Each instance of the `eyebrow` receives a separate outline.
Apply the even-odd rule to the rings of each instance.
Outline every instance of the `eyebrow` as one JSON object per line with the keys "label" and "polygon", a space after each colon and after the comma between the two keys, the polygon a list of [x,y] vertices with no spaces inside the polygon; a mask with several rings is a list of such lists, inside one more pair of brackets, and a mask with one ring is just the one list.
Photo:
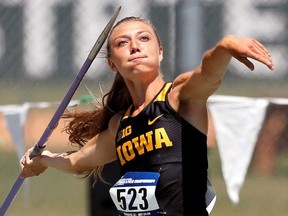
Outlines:
{"label": "eyebrow", "polygon": [[[130,36],[129,35],[123,34],[124,35],[117,36],[113,41],[115,42],[117,39],[122,38],[130,38]],[[143,33],[149,33],[147,34],[152,35],[150,31],[140,31],[135,34],[138,35],[139,35]]]}

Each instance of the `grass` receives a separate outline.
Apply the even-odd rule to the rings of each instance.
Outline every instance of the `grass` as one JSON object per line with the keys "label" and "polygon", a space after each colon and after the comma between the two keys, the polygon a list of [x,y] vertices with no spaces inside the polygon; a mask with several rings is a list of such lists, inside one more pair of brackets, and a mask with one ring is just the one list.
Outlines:
{"label": "grass", "polygon": [[[33,81],[21,80],[18,82],[6,80],[0,80],[1,89],[0,104],[20,104],[24,102],[28,102],[51,101],[49,102],[61,101],[68,90],[73,80],[68,78],[66,79],[55,80]],[[279,80],[271,82],[271,80],[245,80],[239,79],[227,80],[225,79],[222,85],[215,94],[222,95],[244,96],[249,97],[281,97],[288,98],[288,88],[286,79]],[[94,80],[88,80],[84,78],[82,82],[75,93],[74,98],[79,98],[85,95],[89,94],[87,88],[88,87],[90,91],[98,96],[100,87],[106,93],[110,88],[113,77],[112,73],[103,78]],[[267,86],[269,86],[269,91],[267,91]]]}
{"label": "grass", "polygon": [[[65,173],[50,169],[40,176],[26,179],[20,189],[15,199],[10,206],[6,214],[8,216],[21,216],[25,215],[50,216],[71,216],[88,215],[88,198],[87,194],[88,190],[87,182]],[[17,157],[14,153],[8,152],[0,152],[0,180],[1,184],[0,189],[0,197],[2,203],[12,187],[20,171]]]}
{"label": "grass", "polygon": [[[16,197],[9,208],[6,214],[8,216],[21,216],[25,215],[50,216],[84,216],[88,215],[89,210],[88,183],[73,176],[54,170],[50,169],[42,175],[25,180]],[[281,216],[286,216],[288,211],[288,204],[287,206],[288,195],[287,190],[288,186],[287,173],[282,173],[276,172],[274,176],[264,177],[256,176],[252,173],[248,173],[247,177],[240,194],[240,202],[236,205],[231,203],[227,194],[225,184],[221,172],[219,157],[217,150],[213,150],[209,153],[210,173],[210,178],[217,192],[217,200],[211,216],[224,216],[228,215],[239,216],[254,216],[258,215],[265,216],[270,216],[274,215]],[[18,160],[14,152],[0,152],[0,200],[3,201],[10,190],[19,173]],[[279,166],[278,170],[282,172],[287,165],[285,157],[280,157]]]}
{"label": "grass", "polygon": [[210,216],[224,216],[228,215],[239,216],[259,216],[257,215],[266,216],[270,216],[274,215],[281,216],[287,215],[288,209],[287,201],[288,197],[287,189],[288,185],[287,158],[287,152],[277,156],[276,163],[276,170],[274,175],[264,177],[262,176],[258,176],[249,169],[244,183],[240,192],[240,200],[238,204],[233,204],[230,200],[226,191],[225,183],[221,173],[221,167],[217,149],[216,149],[209,153],[210,172],[211,180],[217,192],[217,200],[214,208]]}
{"label": "grass", "polygon": [[[37,102],[42,101],[55,102],[60,101],[63,99],[71,85],[73,80],[66,80],[41,81],[27,81],[12,83],[12,85],[10,81],[3,80],[2,82],[0,79],[1,90],[0,101],[0,105],[13,104],[21,104],[25,102]],[[99,85],[106,91],[108,84],[110,88],[109,82],[102,81],[92,81],[84,79],[77,89],[73,97],[75,99],[79,99],[84,95],[88,95],[90,90],[96,96],[99,96]],[[10,87],[13,86],[13,88]]]}
{"label": "grass", "polygon": [[288,184],[287,179],[281,178],[273,178],[275,177],[264,178],[254,177],[248,176],[242,189],[240,195],[240,202],[236,205],[231,203],[226,194],[225,188],[223,182],[219,178],[215,178],[211,179],[215,185],[217,191],[218,197],[214,210],[212,212],[211,216],[231,215],[236,216],[244,215],[247,216],[254,216],[258,215],[265,216],[270,216],[274,215],[281,216],[287,215],[288,207],[286,203],[288,198],[287,189]]}

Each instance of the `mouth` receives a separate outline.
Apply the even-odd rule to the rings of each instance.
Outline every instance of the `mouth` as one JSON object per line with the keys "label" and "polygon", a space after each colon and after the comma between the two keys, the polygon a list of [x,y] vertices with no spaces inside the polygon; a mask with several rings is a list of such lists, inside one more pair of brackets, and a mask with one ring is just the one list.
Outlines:
{"label": "mouth", "polygon": [[133,57],[128,60],[129,62],[136,61],[146,58],[146,56],[135,56],[137,57]]}

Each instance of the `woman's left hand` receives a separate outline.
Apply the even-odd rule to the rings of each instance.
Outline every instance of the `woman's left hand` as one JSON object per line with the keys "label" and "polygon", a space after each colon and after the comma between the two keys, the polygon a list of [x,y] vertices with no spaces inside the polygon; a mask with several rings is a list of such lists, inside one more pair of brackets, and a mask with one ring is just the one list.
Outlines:
{"label": "woman's left hand", "polygon": [[220,42],[227,52],[229,52],[231,56],[238,60],[244,64],[251,70],[253,71],[255,67],[253,63],[247,58],[249,58],[253,59],[266,65],[269,69],[274,70],[274,64],[270,53],[264,45],[257,40],[253,38],[246,38],[238,37],[234,35],[229,35],[224,38]]}

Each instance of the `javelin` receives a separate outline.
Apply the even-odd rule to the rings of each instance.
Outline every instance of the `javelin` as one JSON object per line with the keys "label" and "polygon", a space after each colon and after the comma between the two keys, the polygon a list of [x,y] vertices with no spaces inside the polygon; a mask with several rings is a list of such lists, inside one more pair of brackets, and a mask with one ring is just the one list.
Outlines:
{"label": "javelin", "polygon": [[[41,154],[46,146],[46,142],[47,142],[54,129],[56,128],[61,117],[67,107],[78,87],[89,68],[105,42],[112,27],[121,9],[121,5],[114,13],[112,17],[98,38],[80,70],[70,87],[50,121],[47,127],[38,141],[33,148],[32,153],[31,151],[30,158],[32,158],[41,155]],[[21,174],[20,173],[14,184],[3,203],[0,210],[0,216],[4,216],[7,210],[13,201],[25,178],[20,178]]]}

